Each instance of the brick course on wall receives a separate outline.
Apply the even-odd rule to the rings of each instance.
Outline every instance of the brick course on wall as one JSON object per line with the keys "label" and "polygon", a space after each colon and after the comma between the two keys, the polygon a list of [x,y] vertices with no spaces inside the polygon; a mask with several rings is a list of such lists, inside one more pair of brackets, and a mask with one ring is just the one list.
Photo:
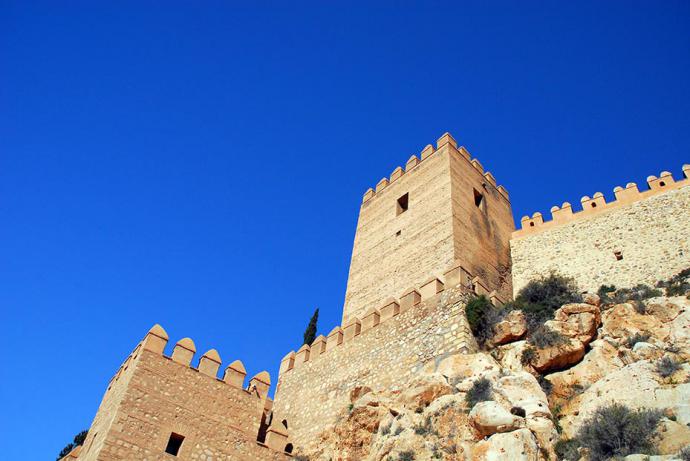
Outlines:
{"label": "brick course on wall", "polygon": [[[639,192],[634,184],[628,184],[627,190],[635,189],[620,203],[605,204],[598,193],[599,209],[595,210],[587,206],[594,199],[584,198],[585,211],[572,215],[562,224],[556,220],[559,209],[554,209],[554,221],[542,224],[540,214],[535,230],[525,226],[532,219],[523,217],[523,229],[516,231],[511,242],[513,285],[516,292],[531,280],[554,271],[574,278],[581,290],[595,291],[603,284],[619,287],[630,287],[638,283],[654,284],[660,280],[664,280],[690,266],[690,184],[688,179],[676,182],[667,174],[660,178],[650,177],[650,191]],[[666,178],[664,185],[658,186],[661,178]]]}
{"label": "brick course on wall", "polygon": [[[438,357],[450,354],[475,351],[476,344],[467,324],[464,308],[470,295],[467,289],[459,285],[445,290],[370,328],[362,331],[356,336],[344,335],[342,344],[332,346],[323,352],[307,355],[302,352],[288,355],[282,364],[274,407],[275,417],[289,421],[290,440],[296,447],[305,448],[316,442],[317,436],[335,422],[338,412],[347,407],[350,393],[356,386],[367,386],[375,390],[381,390],[393,387],[404,388],[424,364]],[[311,350],[321,346],[318,339]],[[329,341],[333,344],[334,335],[329,335]]]}

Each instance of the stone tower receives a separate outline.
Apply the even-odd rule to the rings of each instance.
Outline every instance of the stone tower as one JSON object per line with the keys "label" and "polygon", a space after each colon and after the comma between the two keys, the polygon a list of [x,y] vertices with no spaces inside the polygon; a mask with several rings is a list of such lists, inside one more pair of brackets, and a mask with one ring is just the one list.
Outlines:
{"label": "stone tower", "polygon": [[403,167],[396,168],[389,177],[381,179],[374,190],[370,189],[365,193],[359,216],[351,262],[343,315],[343,326],[352,318],[361,316],[370,309],[380,307],[387,298],[399,296],[404,290],[421,286],[431,274],[440,274],[454,265],[460,265],[473,276],[479,276],[491,290],[495,290],[505,300],[512,296],[509,241],[514,228],[512,213],[507,191],[497,184],[491,173],[485,172],[478,160],[472,159],[464,147],[457,148],[457,142],[447,132],[437,142],[437,148],[427,144],[419,158],[413,155]]}

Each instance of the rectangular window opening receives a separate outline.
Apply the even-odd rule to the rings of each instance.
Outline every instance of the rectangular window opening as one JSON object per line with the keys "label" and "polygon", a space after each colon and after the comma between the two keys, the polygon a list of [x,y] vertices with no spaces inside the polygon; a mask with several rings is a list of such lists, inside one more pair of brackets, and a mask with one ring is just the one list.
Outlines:
{"label": "rectangular window opening", "polygon": [[177,456],[184,440],[184,436],[175,433],[171,433],[165,452],[172,455]]}
{"label": "rectangular window opening", "polygon": [[617,261],[619,261],[623,259],[623,256],[621,251],[614,251],[614,254]]}
{"label": "rectangular window opening", "polygon": [[474,202],[476,207],[482,209],[483,209],[484,201],[484,195],[475,189],[473,189],[474,195]]}
{"label": "rectangular window opening", "polygon": [[400,230],[398,231],[397,231],[395,235],[396,235],[396,237],[401,235],[401,230]]}
{"label": "rectangular window opening", "polygon": [[396,215],[399,215],[404,212],[408,210],[409,204],[409,193],[407,193],[397,199],[397,211]]}

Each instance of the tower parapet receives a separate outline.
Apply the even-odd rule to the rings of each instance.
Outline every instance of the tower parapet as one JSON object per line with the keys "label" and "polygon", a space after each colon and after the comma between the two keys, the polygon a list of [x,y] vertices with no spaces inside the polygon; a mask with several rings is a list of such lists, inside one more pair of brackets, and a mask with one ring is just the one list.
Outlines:
{"label": "tower parapet", "polygon": [[269,397],[270,376],[264,371],[254,376],[245,388],[246,371],[241,361],[237,360],[227,366],[221,379],[218,375],[222,362],[220,354],[213,348],[200,356],[195,367],[191,365],[197,350],[192,338],[183,338],[175,344],[170,358],[163,353],[169,337],[161,325],[154,325],[127,358],[112,379],[77,460],[118,459],[136,460],[157,458],[165,453],[178,455],[185,459],[195,459],[201,455],[223,458],[285,460],[290,458],[284,451],[290,448],[287,430],[272,413],[272,401]]}
{"label": "tower parapet", "polygon": [[[496,180],[490,172],[449,134],[445,133],[437,140],[436,147],[429,144],[418,155],[412,155],[404,166],[398,166],[391,173],[365,192],[361,206],[353,250],[342,321],[347,326],[354,317],[362,320],[364,314],[374,308],[378,309],[386,299],[397,296],[409,286],[420,286],[427,281],[428,274],[438,273],[459,260],[471,273],[478,275],[503,298],[511,297],[509,240],[514,227],[508,192]],[[430,285],[427,290],[435,289]]]}
{"label": "tower parapet", "polygon": [[634,203],[644,200],[652,196],[664,193],[684,187],[690,184],[690,165],[686,164],[682,168],[684,178],[676,182],[669,171],[662,171],[658,177],[651,175],[646,178],[648,190],[640,191],[637,184],[633,182],[627,183],[625,187],[617,186],[613,189],[615,200],[608,203],[601,192],[594,193],[592,197],[585,195],[580,200],[581,207],[580,211],[574,211],[571,203],[565,202],[560,206],[553,206],[550,210],[552,218],[550,221],[545,221],[541,212],[536,212],[531,216],[522,216],[521,221],[521,228],[513,233],[512,238],[517,238],[538,233],[565,224],[582,219],[586,219]]}

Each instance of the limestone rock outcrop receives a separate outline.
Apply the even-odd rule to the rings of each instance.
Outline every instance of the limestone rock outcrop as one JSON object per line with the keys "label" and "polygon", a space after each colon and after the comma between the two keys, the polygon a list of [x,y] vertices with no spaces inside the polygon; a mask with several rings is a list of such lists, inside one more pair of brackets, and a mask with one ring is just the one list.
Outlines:
{"label": "limestone rock outcrop", "polygon": [[505,344],[522,338],[527,333],[527,323],[526,318],[523,312],[518,310],[513,310],[503,319],[494,326],[494,335],[491,342],[496,345]]}

